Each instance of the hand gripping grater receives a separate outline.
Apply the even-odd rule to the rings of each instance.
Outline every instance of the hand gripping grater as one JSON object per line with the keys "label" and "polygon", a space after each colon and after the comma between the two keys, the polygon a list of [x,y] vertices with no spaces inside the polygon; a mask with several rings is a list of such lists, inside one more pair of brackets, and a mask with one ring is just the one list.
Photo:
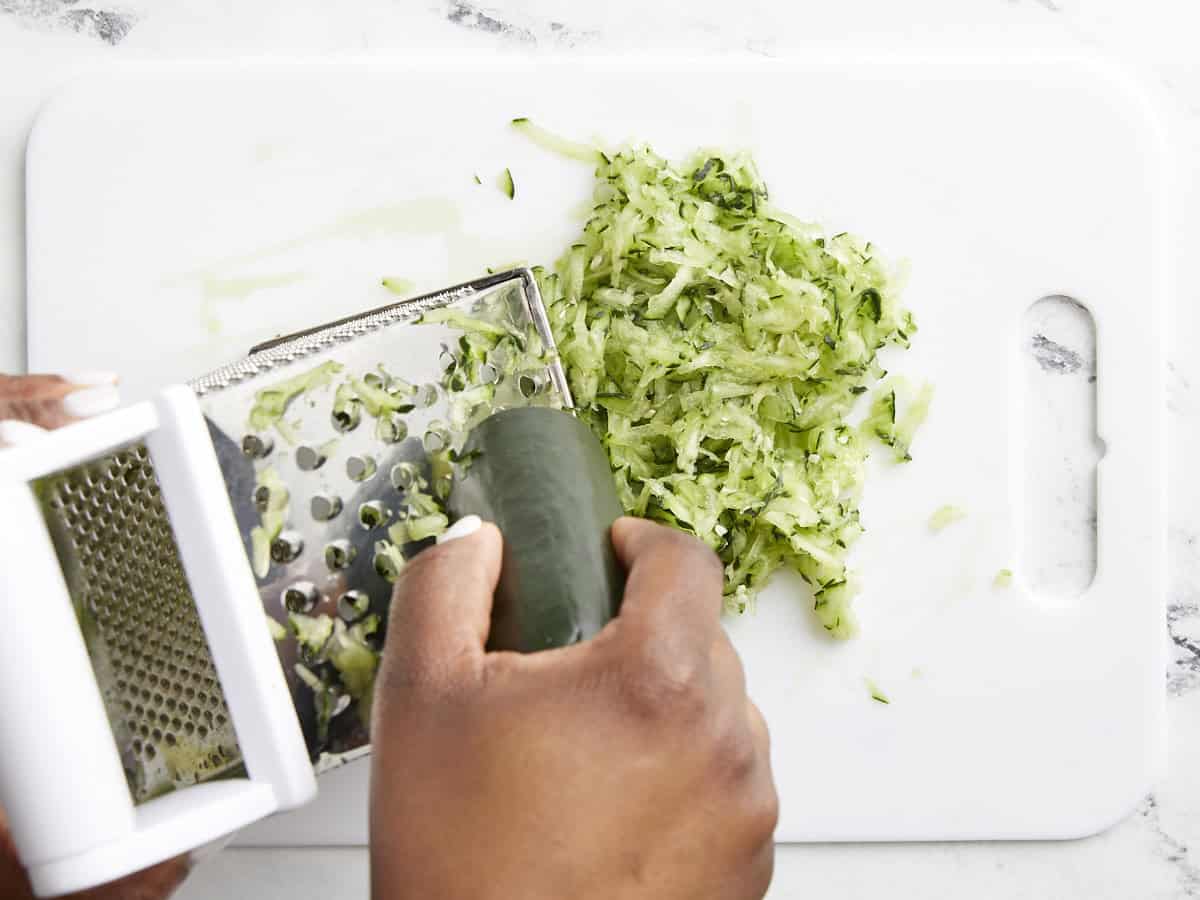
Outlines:
{"label": "hand gripping grater", "polygon": [[[517,268],[256,346],[246,358],[142,403],[61,429],[33,445],[0,452],[0,535],[5,552],[0,591],[8,625],[0,639],[0,682],[7,722],[0,734],[0,799],[37,894],[53,895],[97,885],[209,842],[276,811],[300,806],[316,794],[315,774],[370,752],[367,725],[347,697],[327,696],[323,716],[306,676],[318,665],[292,636],[277,640],[290,611],[354,620],[370,614],[386,622],[391,574],[372,551],[390,523],[404,515],[404,494],[414,476],[428,475],[429,454],[457,441],[462,410],[453,403],[461,333],[445,324],[416,324],[424,313],[441,308],[502,310],[509,329],[540,352],[523,357],[518,370],[497,346],[476,375],[494,385],[491,406],[572,405],[535,281],[530,270]],[[374,418],[339,397],[339,380],[369,373],[377,380],[398,377],[412,386],[412,404],[401,416]],[[329,363],[342,367],[332,382],[294,397],[275,428],[249,429],[248,417],[261,392]],[[289,496],[284,527],[271,543],[269,563],[251,536],[263,515],[262,481],[268,468]]]}

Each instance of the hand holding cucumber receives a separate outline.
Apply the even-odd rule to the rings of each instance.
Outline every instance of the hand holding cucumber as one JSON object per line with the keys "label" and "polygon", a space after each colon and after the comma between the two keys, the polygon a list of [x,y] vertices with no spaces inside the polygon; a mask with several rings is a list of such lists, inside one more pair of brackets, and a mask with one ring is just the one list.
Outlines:
{"label": "hand holding cucumber", "polygon": [[628,577],[620,614],[588,642],[532,654],[486,652],[492,599],[500,571],[502,538],[491,524],[422,553],[407,566],[396,588],[389,635],[376,693],[371,822],[373,892],[377,898],[458,897],[536,900],[540,898],[688,900],[762,898],[771,879],[777,806],[764,721],[746,695],[741,663],[719,623],[722,582],[720,564],[707,548],[691,537],[653,523],[625,518],[612,528],[613,545]]}
{"label": "hand holding cucumber", "polygon": [[[497,529],[470,516],[454,525],[440,546],[422,552],[406,566],[397,587],[376,697],[371,822],[373,892],[376,897],[550,900],[759,900],[771,881],[777,801],[770,770],[766,724],[746,694],[741,662],[719,624],[723,575],[717,558],[696,539],[647,521],[619,518],[611,529],[613,549],[627,576],[619,615],[584,642],[528,654],[486,651],[504,544]],[[0,378],[0,447],[36,439],[45,430],[115,406],[117,395],[111,376]],[[83,897],[165,898],[187,875],[190,860],[179,858],[88,893]],[[0,896],[31,896],[0,811]]]}

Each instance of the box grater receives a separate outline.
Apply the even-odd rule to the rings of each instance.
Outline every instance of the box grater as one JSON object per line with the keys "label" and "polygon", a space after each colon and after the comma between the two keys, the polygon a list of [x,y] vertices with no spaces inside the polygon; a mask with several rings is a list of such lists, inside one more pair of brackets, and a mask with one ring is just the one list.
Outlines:
{"label": "box grater", "polygon": [[[266,620],[287,626],[289,612],[353,622],[376,616],[382,625],[368,640],[382,642],[390,596],[389,568],[376,551],[389,526],[404,519],[414,479],[430,482],[429,454],[453,448],[464,431],[463,366],[472,366],[470,384],[491,384],[489,408],[572,405],[535,280],[530,270],[517,268],[256,346],[247,357],[147,402],[62,429],[35,446],[0,452],[0,506],[16,511],[0,518],[22,570],[0,574],[0,597],[19,626],[5,638],[0,683],[31,685],[21,693],[17,721],[0,734],[0,793],[38,894],[60,893],[101,883],[211,840],[279,809],[300,805],[315,793],[314,775],[369,752],[368,725],[348,696],[328,696],[321,715],[306,676],[329,665]],[[452,325],[417,323],[425,313],[442,308],[497,314],[512,338],[467,361],[461,330]],[[341,368],[326,384],[298,393],[272,427],[251,428],[248,416],[264,393],[331,364]],[[372,415],[348,386],[354,378],[382,389],[402,383],[409,401],[399,413]],[[282,486],[288,499],[282,529],[269,543],[269,559],[252,536]],[[45,736],[36,753],[26,738],[31,732]]]}

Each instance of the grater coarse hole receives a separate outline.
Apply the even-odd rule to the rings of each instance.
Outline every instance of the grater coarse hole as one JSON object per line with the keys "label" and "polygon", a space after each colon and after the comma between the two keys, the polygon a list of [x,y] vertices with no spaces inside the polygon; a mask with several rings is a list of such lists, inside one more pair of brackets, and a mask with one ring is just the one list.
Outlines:
{"label": "grater coarse hole", "polygon": [[72,599],[135,805],[176,788],[241,773],[241,754],[161,497],[147,447],[137,443],[80,466],[39,479],[34,485]]}

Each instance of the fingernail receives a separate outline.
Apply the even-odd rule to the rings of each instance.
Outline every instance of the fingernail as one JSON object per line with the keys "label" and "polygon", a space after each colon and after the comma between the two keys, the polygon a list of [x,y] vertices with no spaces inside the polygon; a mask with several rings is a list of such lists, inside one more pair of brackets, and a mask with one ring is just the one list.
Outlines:
{"label": "fingernail", "polygon": [[112,385],[90,387],[70,393],[63,398],[62,405],[63,411],[68,415],[74,418],[87,418],[116,408],[119,404],[119,393],[116,387]]}
{"label": "fingernail", "polygon": [[118,380],[117,373],[99,370],[88,370],[74,373],[64,373],[60,376],[71,384],[81,387],[115,385]]}
{"label": "fingernail", "polygon": [[468,536],[479,530],[483,523],[481,518],[476,515],[468,515],[458,520],[437,539],[439,544],[448,542]]}
{"label": "fingernail", "polygon": [[0,446],[17,446],[45,435],[46,430],[34,424],[17,420],[1,420],[0,425]]}

